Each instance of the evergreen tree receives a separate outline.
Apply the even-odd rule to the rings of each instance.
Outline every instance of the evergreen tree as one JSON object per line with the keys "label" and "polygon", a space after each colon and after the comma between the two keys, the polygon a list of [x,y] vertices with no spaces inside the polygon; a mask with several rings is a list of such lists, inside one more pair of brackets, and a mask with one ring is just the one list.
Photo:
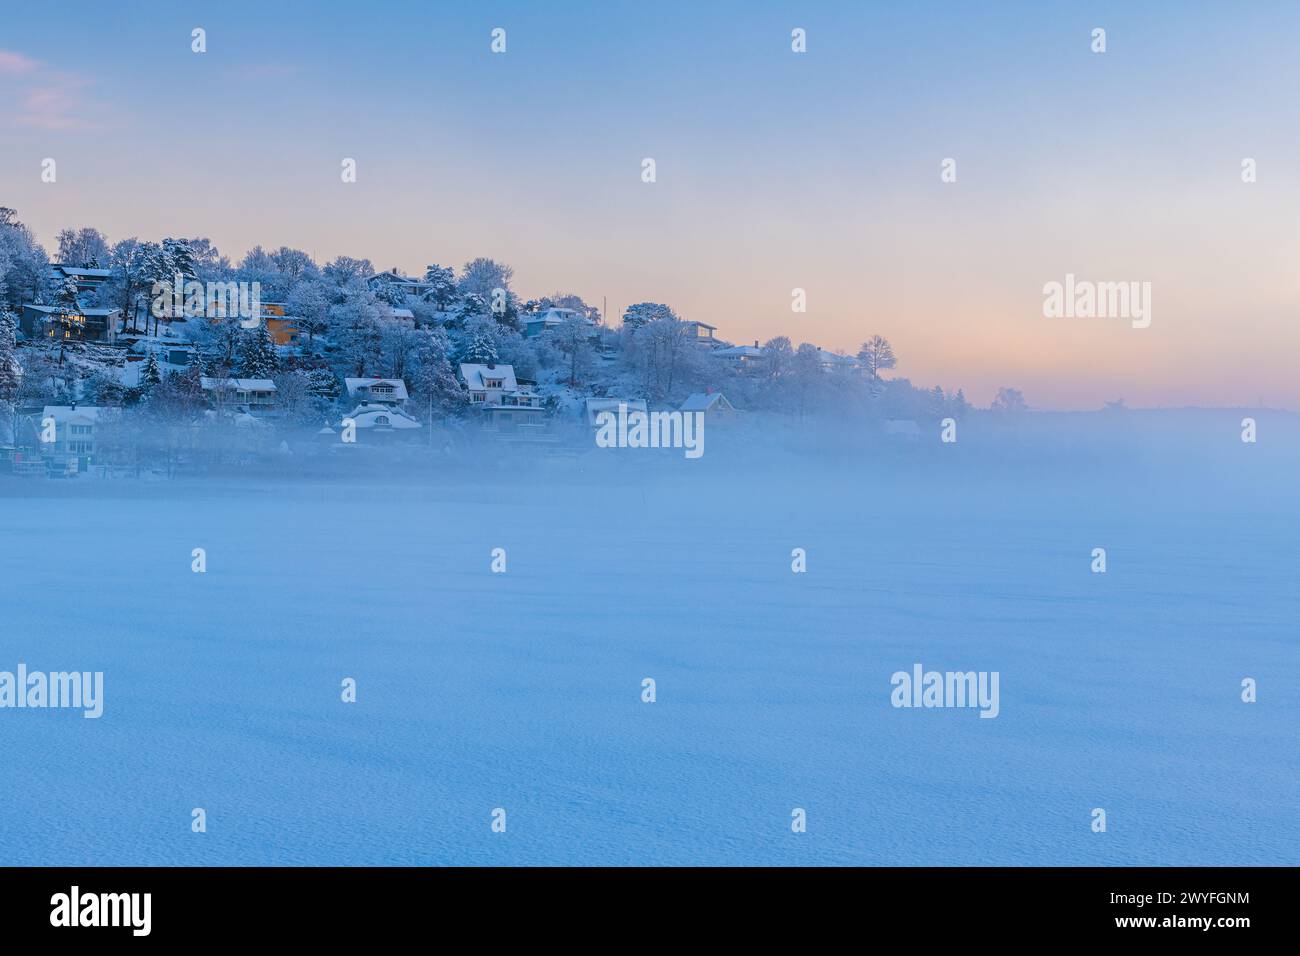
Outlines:
{"label": "evergreen tree", "polygon": [[140,389],[146,394],[162,383],[162,376],[155,352],[150,351],[140,376]]}
{"label": "evergreen tree", "polygon": [[267,326],[263,325],[256,329],[245,332],[240,341],[238,364],[240,376],[247,378],[270,378],[280,367],[279,357]]}
{"label": "evergreen tree", "polygon": [[12,403],[16,399],[21,385],[22,369],[17,360],[15,343],[17,322],[14,313],[4,310],[0,315],[0,403]]}

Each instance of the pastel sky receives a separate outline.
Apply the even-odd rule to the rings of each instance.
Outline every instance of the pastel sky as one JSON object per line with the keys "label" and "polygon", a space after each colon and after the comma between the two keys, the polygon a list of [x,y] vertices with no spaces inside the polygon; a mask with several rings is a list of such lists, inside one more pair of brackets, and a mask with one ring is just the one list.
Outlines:
{"label": "pastel sky", "polygon": [[[955,389],[984,405],[1000,385],[1018,386],[1035,408],[1093,408],[1122,396],[1131,405],[1264,404],[1300,408],[1300,131],[1297,3],[1092,3],[432,2],[86,3],[7,4],[0,32],[0,205],[13,206],[52,251],[59,228],[92,225],[110,236],[206,235],[235,261],[252,245],[303,247],[322,261],[343,253],[411,272],[486,255],[512,264],[523,297],[570,290],[615,314],[632,301],[662,301],[740,343],[781,335],[851,352],[871,333],[887,335],[901,359],[896,374]],[[1097,281],[1150,281],[1153,323],[1140,331],[1122,319],[1044,319],[1043,286],[1068,274]],[[507,30],[507,53],[489,52],[492,28]],[[42,158],[57,159],[58,182],[40,182]],[[340,182],[342,158],[357,159],[358,182]],[[1107,29],[1107,53],[1090,52],[1092,28]],[[207,30],[208,53],[191,53],[192,28]],[[792,28],[807,30],[807,54],[790,51]],[[940,182],[943,158],[957,159],[957,183]],[[642,158],[656,159],[657,183],[641,182]],[[807,313],[791,312],[793,288],[807,290]],[[1242,183],[1241,161],[1256,159],[1258,182]]]}

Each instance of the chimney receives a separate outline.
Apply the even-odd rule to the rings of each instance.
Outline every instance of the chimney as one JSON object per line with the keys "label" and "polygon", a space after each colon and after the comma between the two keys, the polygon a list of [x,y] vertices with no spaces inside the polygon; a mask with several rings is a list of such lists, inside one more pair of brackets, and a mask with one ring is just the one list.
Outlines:
{"label": "chimney", "polygon": [[759,343],[758,340],[755,340],[754,343],[754,347],[757,348],[759,347]]}

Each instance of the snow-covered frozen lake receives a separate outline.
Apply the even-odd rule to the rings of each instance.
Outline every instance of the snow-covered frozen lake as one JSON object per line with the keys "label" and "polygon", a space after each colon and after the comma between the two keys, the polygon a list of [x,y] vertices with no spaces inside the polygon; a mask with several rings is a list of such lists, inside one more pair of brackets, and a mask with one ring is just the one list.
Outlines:
{"label": "snow-covered frozen lake", "polygon": [[[1211,466],[1194,456],[1022,469],[1013,461],[927,458],[887,467],[868,458],[678,462],[641,473],[622,460],[616,469],[531,467],[415,482],[268,480],[0,482],[0,669],[103,670],[106,708],[98,721],[60,710],[0,710],[0,864],[1300,864],[1300,656],[1297,652],[1300,508],[1293,461],[1259,447],[1249,468],[1238,470],[1227,445]],[[981,720],[975,710],[891,708],[890,675],[918,663],[934,669],[1000,672],[1000,716]],[[1092,548],[1107,548],[1108,573],[1090,573]],[[1259,703],[1241,702],[1241,678],[1258,680]],[[357,679],[358,702],[340,701],[342,678]],[[807,573],[791,573],[791,549],[807,550]],[[492,574],[490,551],[506,548],[507,573]],[[194,807],[207,811],[207,833],[190,832]],[[807,833],[790,831],[794,807],[807,810]],[[191,573],[193,548],[206,549],[207,573]],[[1091,832],[1094,807],[1107,810],[1107,833]],[[657,681],[657,701],[641,702],[644,677]],[[496,807],[507,810],[506,833],[490,829]]]}

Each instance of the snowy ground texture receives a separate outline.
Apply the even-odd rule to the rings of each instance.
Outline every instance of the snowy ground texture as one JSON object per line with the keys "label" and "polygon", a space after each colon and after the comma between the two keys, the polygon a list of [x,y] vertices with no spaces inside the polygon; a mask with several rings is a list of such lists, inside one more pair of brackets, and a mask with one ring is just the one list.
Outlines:
{"label": "snowy ground texture", "polygon": [[[1029,452],[979,456],[965,449],[859,456],[709,457],[688,463],[672,452],[628,451],[581,463],[529,464],[402,483],[240,480],[0,482],[0,668],[104,670],[105,716],[91,721],[72,711],[0,710],[0,864],[1207,864],[1300,864],[1300,656],[1297,652],[1300,508],[1294,456],[1238,443],[1232,438],[1166,456],[1077,448],[1049,466]],[[1001,715],[891,708],[889,676],[918,662],[931,669],[1001,671]],[[1090,550],[1108,548],[1109,573],[1090,574]],[[508,573],[489,573],[490,550],[507,548]],[[790,573],[791,548],[807,549],[808,573]],[[1239,699],[1244,676],[1259,680],[1259,703]],[[192,548],[207,549],[208,573],[190,573]],[[1108,833],[1090,832],[1091,808],[1106,808]],[[340,681],[357,678],[358,703],[340,702]],[[207,810],[208,833],[191,833],[191,808]],[[641,703],[641,678],[657,680],[658,702]],[[808,832],[791,833],[793,807],[807,809]],[[494,807],[507,809],[507,833],[491,832]]]}

